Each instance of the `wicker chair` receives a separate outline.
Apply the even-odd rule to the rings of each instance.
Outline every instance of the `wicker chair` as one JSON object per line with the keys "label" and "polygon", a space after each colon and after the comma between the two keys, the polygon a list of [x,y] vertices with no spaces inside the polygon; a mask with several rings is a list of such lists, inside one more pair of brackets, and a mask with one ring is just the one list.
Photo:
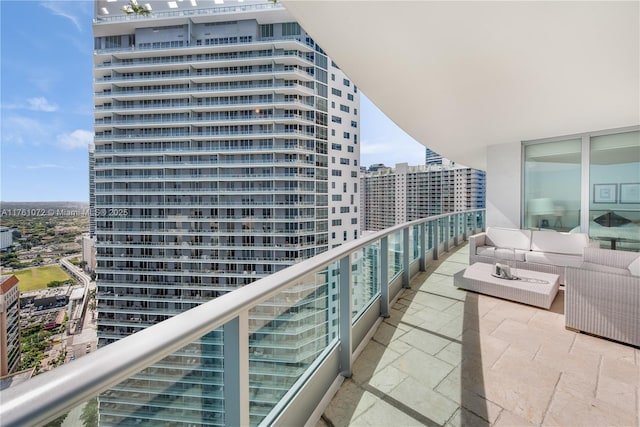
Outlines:
{"label": "wicker chair", "polygon": [[592,248],[586,248],[584,254],[584,265],[580,268],[566,267],[565,308],[565,324],[567,328],[596,335],[640,347],[640,277],[632,275],[627,267],[640,257],[639,253]]}

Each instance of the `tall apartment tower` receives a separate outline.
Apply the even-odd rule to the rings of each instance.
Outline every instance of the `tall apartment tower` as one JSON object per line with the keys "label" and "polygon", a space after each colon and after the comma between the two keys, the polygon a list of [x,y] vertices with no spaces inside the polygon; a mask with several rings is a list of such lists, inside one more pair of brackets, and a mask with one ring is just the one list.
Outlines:
{"label": "tall apartment tower", "polygon": [[15,275],[4,275],[0,277],[0,377],[5,376],[18,371],[20,366],[20,334],[19,293],[18,287],[19,281]]}
{"label": "tall apartment tower", "polygon": [[[95,189],[99,346],[106,345],[179,313],[315,255],[358,235],[357,213],[359,142],[358,96],[357,89],[280,5],[264,1],[225,2],[177,1],[143,3],[149,14],[124,14],[131,4],[122,0],[96,0],[94,25]],[[215,331],[167,359],[100,396],[100,425],[223,425],[231,422],[225,419],[223,331]],[[252,423],[258,423],[278,401],[334,332],[328,318],[327,290],[295,294],[295,309],[283,314],[277,323],[282,328],[292,325],[287,334],[278,335],[278,328],[259,319],[250,321],[257,326],[251,337],[250,415]],[[332,223],[342,226],[334,234]]]}
{"label": "tall apartment tower", "polygon": [[363,192],[361,209],[364,213],[361,222],[363,231],[374,231],[390,227],[397,224],[439,214],[484,208],[486,187],[485,172],[463,166],[453,165],[445,165],[409,166],[405,163],[400,163],[393,169],[389,168],[364,173],[362,177]]}

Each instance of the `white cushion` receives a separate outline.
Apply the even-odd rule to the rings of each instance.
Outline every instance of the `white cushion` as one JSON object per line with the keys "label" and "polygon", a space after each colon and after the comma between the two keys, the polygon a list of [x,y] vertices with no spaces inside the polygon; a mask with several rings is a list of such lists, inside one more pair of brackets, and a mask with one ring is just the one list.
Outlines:
{"label": "white cushion", "polygon": [[634,276],[640,276],[640,256],[638,256],[628,267],[629,272]]}
{"label": "white cushion", "polygon": [[529,230],[512,229],[495,227],[487,227],[486,236],[488,240],[488,243],[496,247],[505,248],[510,248],[519,249],[527,251],[530,250],[531,242],[531,231]]}
{"label": "white cushion", "polygon": [[630,275],[629,270],[621,268],[618,268],[600,264],[587,262],[583,262],[580,267],[581,269],[606,273],[618,274],[627,276]]}
{"label": "white cushion", "polygon": [[497,248],[490,246],[481,246],[476,248],[476,255],[490,257],[494,257],[495,255],[495,249]]}
{"label": "white cushion", "polygon": [[580,267],[582,263],[582,256],[561,254],[545,252],[536,252],[532,251],[525,254],[526,262],[552,265],[561,266]]}
{"label": "white cushion", "polygon": [[532,233],[531,248],[532,251],[547,252],[561,254],[578,255],[582,256],[584,249],[589,243],[588,235],[584,233],[564,233],[549,231],[535,231]]}
{"label": "white cushion", "polygon": [[525,251],[517,249],[495,248],[495,257],[500,259],[509,260],[525,261],[525,253],[530,251]]}

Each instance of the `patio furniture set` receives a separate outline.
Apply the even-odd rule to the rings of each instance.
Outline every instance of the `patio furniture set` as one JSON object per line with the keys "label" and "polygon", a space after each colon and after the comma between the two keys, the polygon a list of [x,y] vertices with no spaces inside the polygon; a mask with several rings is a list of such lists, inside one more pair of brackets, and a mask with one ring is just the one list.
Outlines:
{"label": "patio furniture set", "polygon": [[[601,249],[583,233],[566,233],[544,230],[524,230],[490,227],[484,232],[470,237],[470,266],[454,275],[454,285],[460,288],[549,309],[562,283],[565,291],[565,326],[569,329],[585,332],[640,347],[640,253]],[[512,280],[496,276],[496,263],[510,266],[514,277]]]}

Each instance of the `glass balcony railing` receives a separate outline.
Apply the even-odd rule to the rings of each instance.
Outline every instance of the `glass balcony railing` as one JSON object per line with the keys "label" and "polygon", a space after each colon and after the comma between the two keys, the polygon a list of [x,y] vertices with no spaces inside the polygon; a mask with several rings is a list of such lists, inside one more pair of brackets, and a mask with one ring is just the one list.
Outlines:
{"label": "glass balcony railing", "polygon": [[287,84],[261,84],[239,85],[200,86],[180,88],[161,89],[139,90],[114,90],[93,93],[98,98],[104,97],[111,98],[122,98],[128,96],[164,95],[173,94],[198,94],[203,96],[209,93],[225,93],[238,91],[244,93],[252,91],[264,92],[277,90],[281,91],[284,89],[294,89],[305,93],[310,96],[315,95],[314,89],[305,85],[294,83]]}
{"label": "glass balcony railing", "polygon": [[418,272],[425,270],[429,262],[485,226],[484,209],[431,217],[392,227],[320,254],[151,326],[109,308],[102,316],[111,325],[100,332],[101,340],[117,340],[93,353],[3,391],[0,415],[3,426],[41,425],[63,415],[79,405],[98,416],[105,425],[152,425],[178,423],[217,425],[304,425],[337,378],[351,375],[354,349],[365,343],[365,338],[380,316],[388,316],[390,303]]}

